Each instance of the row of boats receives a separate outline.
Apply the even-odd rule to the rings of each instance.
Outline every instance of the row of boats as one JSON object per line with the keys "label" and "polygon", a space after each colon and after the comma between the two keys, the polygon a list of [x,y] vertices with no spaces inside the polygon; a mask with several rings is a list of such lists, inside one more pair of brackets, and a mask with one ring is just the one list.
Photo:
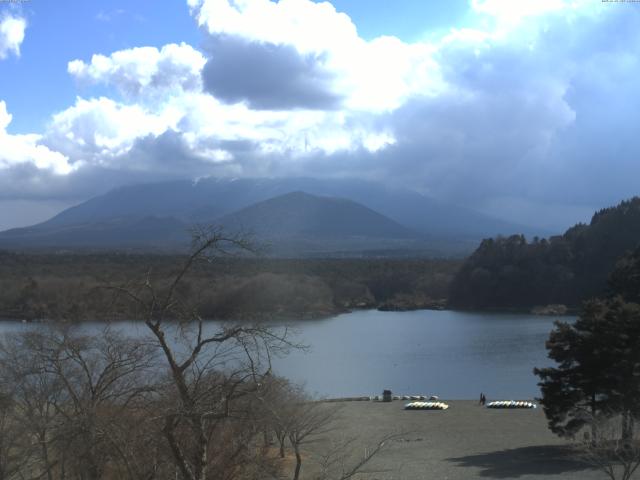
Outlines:
{"label": "row of boats", "polygon": [[526,401],[519,401],[510,400],[506,401],[493,401],[486,404],[486,408],[492,408],[496,409],[505,408],[509,409],[516,408],[523,408],[532,409],[536,408],[536,404],[532,402]]}
{"label": "row of boats", "polygon": [[393,400],[395,401],[400,400],[411,400],[415,401],[426,400],[438,400],[438,397],[434,395],[430,396],[420,395],[393,395],[385,397],[384,395],[379,395],[375,396],[368,397],[370,401],[374,401],[383,402]]}
{"label": "row of boats", "polygon": [[[486,408],[499,409],[532,409],[536,408],[536,404],[528,401],[521,401],[508,400],[504,401],[494,401],[486,404]],[[446,410],[450,406],[443,402],[435,401],[415,401],[406,404],[404,408],[407,410]]]}
{"label": "row of boats", "polygon": [[421,401],[415,401],[417,402],[412,402],[405,405],[405,410],[445,410],[449,408],[448,404],[441,402],[433,402],[429,401],[425,402]]}

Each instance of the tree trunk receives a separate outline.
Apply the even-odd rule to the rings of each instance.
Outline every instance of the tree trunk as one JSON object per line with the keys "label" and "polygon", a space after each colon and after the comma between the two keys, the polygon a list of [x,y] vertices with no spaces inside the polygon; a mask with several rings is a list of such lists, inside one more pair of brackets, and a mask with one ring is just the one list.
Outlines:
{"label": "tree trunk", "polygon": [[198,463],[197,474],[197,480],[206,480],[207,476],[207,466],[208,460],[207,456],[208,444],[208,439],[206,433],[205,419],[201,418],[193,419],[197,430],[197,459]]}
{"label": "tree trunk", "polygon": [[184,480],[195,480],[195,475],[193,474],[188,462],[183,453],[174,434],[174,426],[171,419],[167,417],[165,420],[165,424],[163,431],[168,442],[173,455],[176,466],[180,471]]}
{"label": "tree trunk", "polygon": [[591,401],[591,445],[594,446],[596,445],[598,432],[597,428],[596,415],[596,405],[595,394],[592,394]]}
{"label": "tree trunk", "polygon": [[622,414],[622,439],[625,445],[630,444],[632,437],[632,422],[628,410],[625,410]]}
{"label": "tree trunk", "polygon": [[47,480],[53,480],[50,461],[49,460],[49,455],[46,437],[46,431],[42,431],[40,434],[41,448],[41,452],[45,466],[46,466],[46,472]]}
{"label": "tree trunk", "polygon": [[298,480],[301,469],[302,459],[297,442],[295,443],[294,444],[294,448],[296,460],[296,466],[295,468],[293,480]]}

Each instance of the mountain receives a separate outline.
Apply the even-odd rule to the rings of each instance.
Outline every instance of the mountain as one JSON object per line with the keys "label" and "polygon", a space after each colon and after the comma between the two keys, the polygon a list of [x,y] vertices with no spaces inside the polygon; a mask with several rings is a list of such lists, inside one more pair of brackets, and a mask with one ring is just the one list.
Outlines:
{"label": "mountain", "polygon": [[[206,178],[198,181],[177,181],[129,186],[116,189],[64,211],[47,221],[31,227],[0,232],[0,247],[27,247],[164,248],[182,247],[188,243],[187,228],[194,224],[248,224],[261,233],[280,241],[282,246],[296,250],[318,251],[320,236],[325,243],[322,251],[394,250],[420,251],[424,254],[467,254],[481,238],[506,232],[517,231],[530,235],[536,233],[525,227],[494,219],[471,210],[440,202],[416,192],[361,180],[294,178],[232,179]],[[328,241],[331,228],[364,227],[366,223],[383,231],[396,231],[389,237],[353,233],[348,229],[335,236],[333,243]],[[338,224],[338,213],[349,204],[352,210],[355,204],[360,204],[361,209],[342,224]],[[304,215],[294,209],[296,197],[285,196],[295,192],[311,212]],[[319,216],[314,227],[300,223],[297,227],[291,222],[306,220]],[[296,232],[296,228],[316,229],[316,234]],[[364,242],[364,238],[395,239],[391,241]],[[275,225],[282,230],[278,235],[267,230]],[[352,202],[336,205],[337,198]],[[321,209],[313,210],[319,202],[325,206]],[[317,198],[302,196],[301,191]],[[284,196],[277,201],[260,203]],[[272,211],[268,216],[261,209]],[[379,215],[374,223],[372,214]],[[322,230],[326,235],[315,235]],[[401,227],[405,233],[399,234]]]}
{"label": "mountain", "polygon": [[418,235],[400,224],[356,202],[341,198],[316,196],[301,192],[291,192],[244,208],[232,214],[221,217],[218,222],[229,230],[250,230],[260,237],[272,238],[307,237],[326,239],[340,237],[352,237],[398,239],[417,239]]}
{"label": "mountain", "polygon": [[115,248],[158,249],[173,249],[180,246],[188,246],[190,239],[188,232],[188,225],[172,217],[138,217],[124,216],[71,224],[41,224],[31,227],[21,228],[0,232],[0,247],[43,248],[57,247],[62,248]]}
{"label": "mountain", "polygon": [[238,179],[206,178],[198,181],[177,181],[121,187],[66,210],[45,223],[51,225],[84,223],[114,217],[134,216],[143,217],[174,217],[187,223],[200,222],[210,222],[252,204],[291,192],[303,191],[313,195],[345,198],[355,201],[388,217],[411,229],[436,237],[470,238],[476,240],[495,235],[516,232],[528,235],[548,233],[496,219],[462,207],[441,202],[414,191],[362,180],[341,179],[284,178]]}
{"label": "mountain", "polygon": [[450,304],[460,308],[483,309],[528,309],[538,305],[561,304],[577,307],[586,299],[606,293],[608,278],[619,259],[640,244],[640,197],[635,197],[616,206],[600,210],[594,214],[589,225],[577,224],[562,235],[529,242],[521,235],[484,240],[477,249],[465,262],[453,281],[450,296]]}
{"label": "mountain", "polygon": [[[259,202],[217,219],[216,223],[231,233],[249,233],[257,243],[268,245],[271,253],[279,255],[302,255],[341,252],[361,252],[371,250],[412,250],[429,248],[419,235],[394,221],[366,207],[347,199],[311,195],[303,192],[293,192]],[[156,217],[123,216],[76,223],[48,222],[32,227],[10,230],[0,234],[0,245],[25,247],[158,249],[173,250],[188,247],[189,241],[188,224],[173,217]]]}
{"label": "mountain", "polygon": [[377,250],[426,250],[430,246],[423,241],[420,235],[392,220],[358,203],[342,198],[316,196],[301,192],[291,192],[244,208],[234,213],[219,218],[216,222],[231,232],[249,232],[256,238],[269,245],[269,251],[278,255],[348,252],[359,252]]}

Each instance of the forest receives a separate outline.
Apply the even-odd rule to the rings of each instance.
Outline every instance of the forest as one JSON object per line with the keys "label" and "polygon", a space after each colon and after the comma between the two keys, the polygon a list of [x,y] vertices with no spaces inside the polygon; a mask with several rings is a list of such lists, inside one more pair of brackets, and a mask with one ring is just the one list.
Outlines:
{"label": "forest", "polygon": [[[460,260],[432,259],[290,259],[221,257],[212,262],[198,263],[181,286],[180,294],[190,299],[204,318],[248,320],[282,318],[304,319],[321,317],[360,308],[377,308],[391,310],[444,307],[450,282],[460,264]],[[117,253],[83,254],[75,253],[45,254],[0,252],[0,317],[13,319],[78,321],[85,320],[130,319],[135,316],[135,307],[120,299],[115,300],[111,290],[107,287],[148,278],[161,283],[171,277],[183,262],[185,256]]]}
{"label": "forest", "polygon": [[640,198],[635,197],[614,207],[603,209],[594,214],[589,224],[577,224],[561,235],[545,239],[533,238],[530,242],[522,235],[485,239],[471,256],[465,261],[452,282],[449,298],[450,305],[458,308],[473,309],[497,309],[528,310],[540,305],[563,304],[572,309],[577,309],[584,300],[608,293],[607,279],[619,260],[637,246],[640,239]]}

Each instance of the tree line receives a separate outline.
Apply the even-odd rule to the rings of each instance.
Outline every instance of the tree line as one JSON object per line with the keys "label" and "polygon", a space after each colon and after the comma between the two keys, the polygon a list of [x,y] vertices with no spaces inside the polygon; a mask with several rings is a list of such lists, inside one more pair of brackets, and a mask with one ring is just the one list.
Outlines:
{"label": "tree line", "polygon": [[640,243],[640,198],[635,197],[616,206],[595,212],[589,225],[579,224],[567,230],[564,234],[546,239],[535,238],[529,242],[522,234],[484,240],[473,254],[465,261],[452,282],[448,302],[455,307],[474,309],[530,309],[537,305],[564,304],[577,309],[587,299],[606,294],[608,287],[607,280],[617,261]]}
{"label": "tree line", "polygon": [[[190,295],[190,300],[197,304],[199,312],[207,318],[252,320],[279,317],[298,319],[331,315],[358,308],[414,308],[427,307],[446,298],[450,282],[460,264],[460,260],[419,259],[283,259],[222,257],[214,264],[197,263],[181,284],[181,294]],[[150,268],[158,286],[166,285],[186,259],[182,256],[105,253],[99,254],[36,254],[0,252],[0,317],[33,320],[49,319],[70,321],[90,319],[101,320],[119,315],[122,319],[131,319],[137,307],[132,303],[121,300],[114,306],[112,295],[100,287],[107,283],[116,283],[145,276]]]}

